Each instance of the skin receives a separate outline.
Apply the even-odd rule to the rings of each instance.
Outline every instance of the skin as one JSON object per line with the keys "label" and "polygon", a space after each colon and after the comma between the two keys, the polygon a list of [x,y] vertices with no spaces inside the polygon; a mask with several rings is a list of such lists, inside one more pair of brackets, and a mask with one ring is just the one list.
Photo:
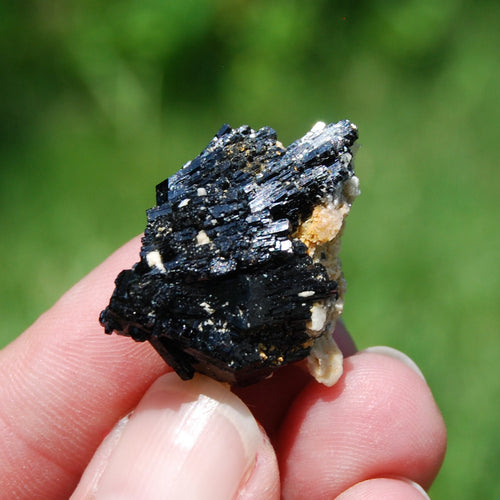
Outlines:
{"label": "skin", "polygon": [[[334,334],[346,357],[342,379],[330,389],[315,382],[299,365],[285,367],[272,378],[253,386],[234,390],[201,376],[190,382],[180,382],[151,347],[117,335],[105,336],[97,318],[112,293],[116,274],[136,261],[140,245],[139,237],[126,244],[70,290],[17,339],[0,352],[0,498],[69,498],[110,498],[122,488],[120,498],[154,498],[160,495],[182,499],[182,492],[193,482],[205,498],[338,498],[427,498],[415,482],[427,490],[438,472],[445,454],[446,434],[444,423],[425,380],[405,359],[386,352],[358,352],[342,325]],[[182,474],[171,471],[180,464],[175,451],[184,427],[189,424],[197,435],[197,418],[178,420],[182,411],[199,409],[202,400],[227,413],[217,419],[219,436],[214,440],[202,427],[192,452],[184,457]],[[165,417],[161,447],[156,455],[153,438],[150,457],[141,455],[140,485],[136,477],[138,455],[147,447],[145,433]],[[170,481],[156,484],[152,464],[163,474],[172,473]],[[120,427],[115,424],[135,408],[134,415]],[[168,435],[175,428],[175,437]],[[187,444],[182,443],[180,454]]]}

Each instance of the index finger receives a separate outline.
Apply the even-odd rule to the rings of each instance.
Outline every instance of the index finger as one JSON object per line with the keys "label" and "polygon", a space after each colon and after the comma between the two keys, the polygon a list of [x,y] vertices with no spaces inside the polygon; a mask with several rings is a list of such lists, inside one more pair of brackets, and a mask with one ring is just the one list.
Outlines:
{"label": "index finger", "polygon": [[102,439],[118,419],[133,408],[149,385],[168,368],[149,344],[137,344],[123,337],[104,335],[97,316],[112,294],[114,278],[119,271],[133,262],[138,253],[140,242],[137,237],[122,247],[63,296],[50,310],[45,313],[22,335],[0,352],[0,491],[11,492],[13,497],[41,498],[68,496],[75,487],[84,468]]}

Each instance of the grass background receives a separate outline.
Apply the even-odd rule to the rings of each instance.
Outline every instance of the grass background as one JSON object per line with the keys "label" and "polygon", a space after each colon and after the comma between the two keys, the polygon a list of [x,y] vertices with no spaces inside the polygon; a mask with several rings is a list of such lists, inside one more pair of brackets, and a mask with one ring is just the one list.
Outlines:
{"label": "grass background", "polygon": [[304,134],[317,120],[334,121],[348,117],[360,127],[360,145],[356,165],[363,192],[350,215],[343,242],[344,271],[349,284],[344,320],[361,348],[384,343],[406,351],[423,369],[449,428],[449,450],[441,473],[431,491],[433,498],[499,498],[499,238],[498,229],[499,197],[498,4],[493,0],[389,1],[228,1],[91,0],[78,4],[57,0],[49,2],[3,2],[0,6],[0,169],[0,260],[3,266],[0,281],[0,348],[13,339],[75,282],[121,244],[145,228],[145,209],[154,204],[154,186],[200,152],[222,124],[274,127],[285,144]]}

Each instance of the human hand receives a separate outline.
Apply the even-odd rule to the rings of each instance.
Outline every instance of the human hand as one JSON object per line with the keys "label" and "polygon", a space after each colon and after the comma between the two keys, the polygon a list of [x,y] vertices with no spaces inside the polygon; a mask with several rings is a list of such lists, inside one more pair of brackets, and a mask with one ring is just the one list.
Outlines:
{"label": "human hand", "polygon": [[437,474],[444,455],[446,436],[444,423],[424,379],[402,354],[386,349],[355,353],[354,344],[341,326],[334,335],[346,355],[343,378],[332,389],[318,384],[297,365],[284,367],[270,379],[232,393],[226,386],[200,375],[189,382],[179,381],[149,344],[137,344],[122,336],[105,336],[96,318],[112,292],[114,278],[120,270],[130,266],[138,252],[138,238],[125,245],[62,297],[59,302],[0,354],[0,498],[68,498],[95,498],[268,499],[287,498],[385,498],[425,499],[425,493],[412,485],[411,480],[427,488]]}

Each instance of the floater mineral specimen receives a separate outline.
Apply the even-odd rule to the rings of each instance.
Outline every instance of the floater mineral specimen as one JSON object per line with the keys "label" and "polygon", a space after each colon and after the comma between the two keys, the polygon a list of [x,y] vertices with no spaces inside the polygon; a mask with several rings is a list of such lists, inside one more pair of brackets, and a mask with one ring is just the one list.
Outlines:
{"label": "floater mineral specimen", "polygon": [[138,263],[118,275],[109,305],[99,316],[107,334],[115,331],[139,341],[149,341],[169,365],[184,379],[191,379],[195,371],[238,386],[251,384],[269,376],[281,366],[306,358],[310,372],[320,382],[332,386],[342,373],[342,356],[332,337],[336,319],[342,313],[345,285],[338,257],[343,221],[359,191],[359,182],[353,171],[351,149],[357,137],[357,127],[347,120],[328,125],[319,122],[303,137],[286,148],[278,141],[275,131],[267,127],[255,131],[245,125],[235,130],[225,124],[198,157],[184,165],[182,169],[156,187],[157,205],[147,211],[148,219]]}

